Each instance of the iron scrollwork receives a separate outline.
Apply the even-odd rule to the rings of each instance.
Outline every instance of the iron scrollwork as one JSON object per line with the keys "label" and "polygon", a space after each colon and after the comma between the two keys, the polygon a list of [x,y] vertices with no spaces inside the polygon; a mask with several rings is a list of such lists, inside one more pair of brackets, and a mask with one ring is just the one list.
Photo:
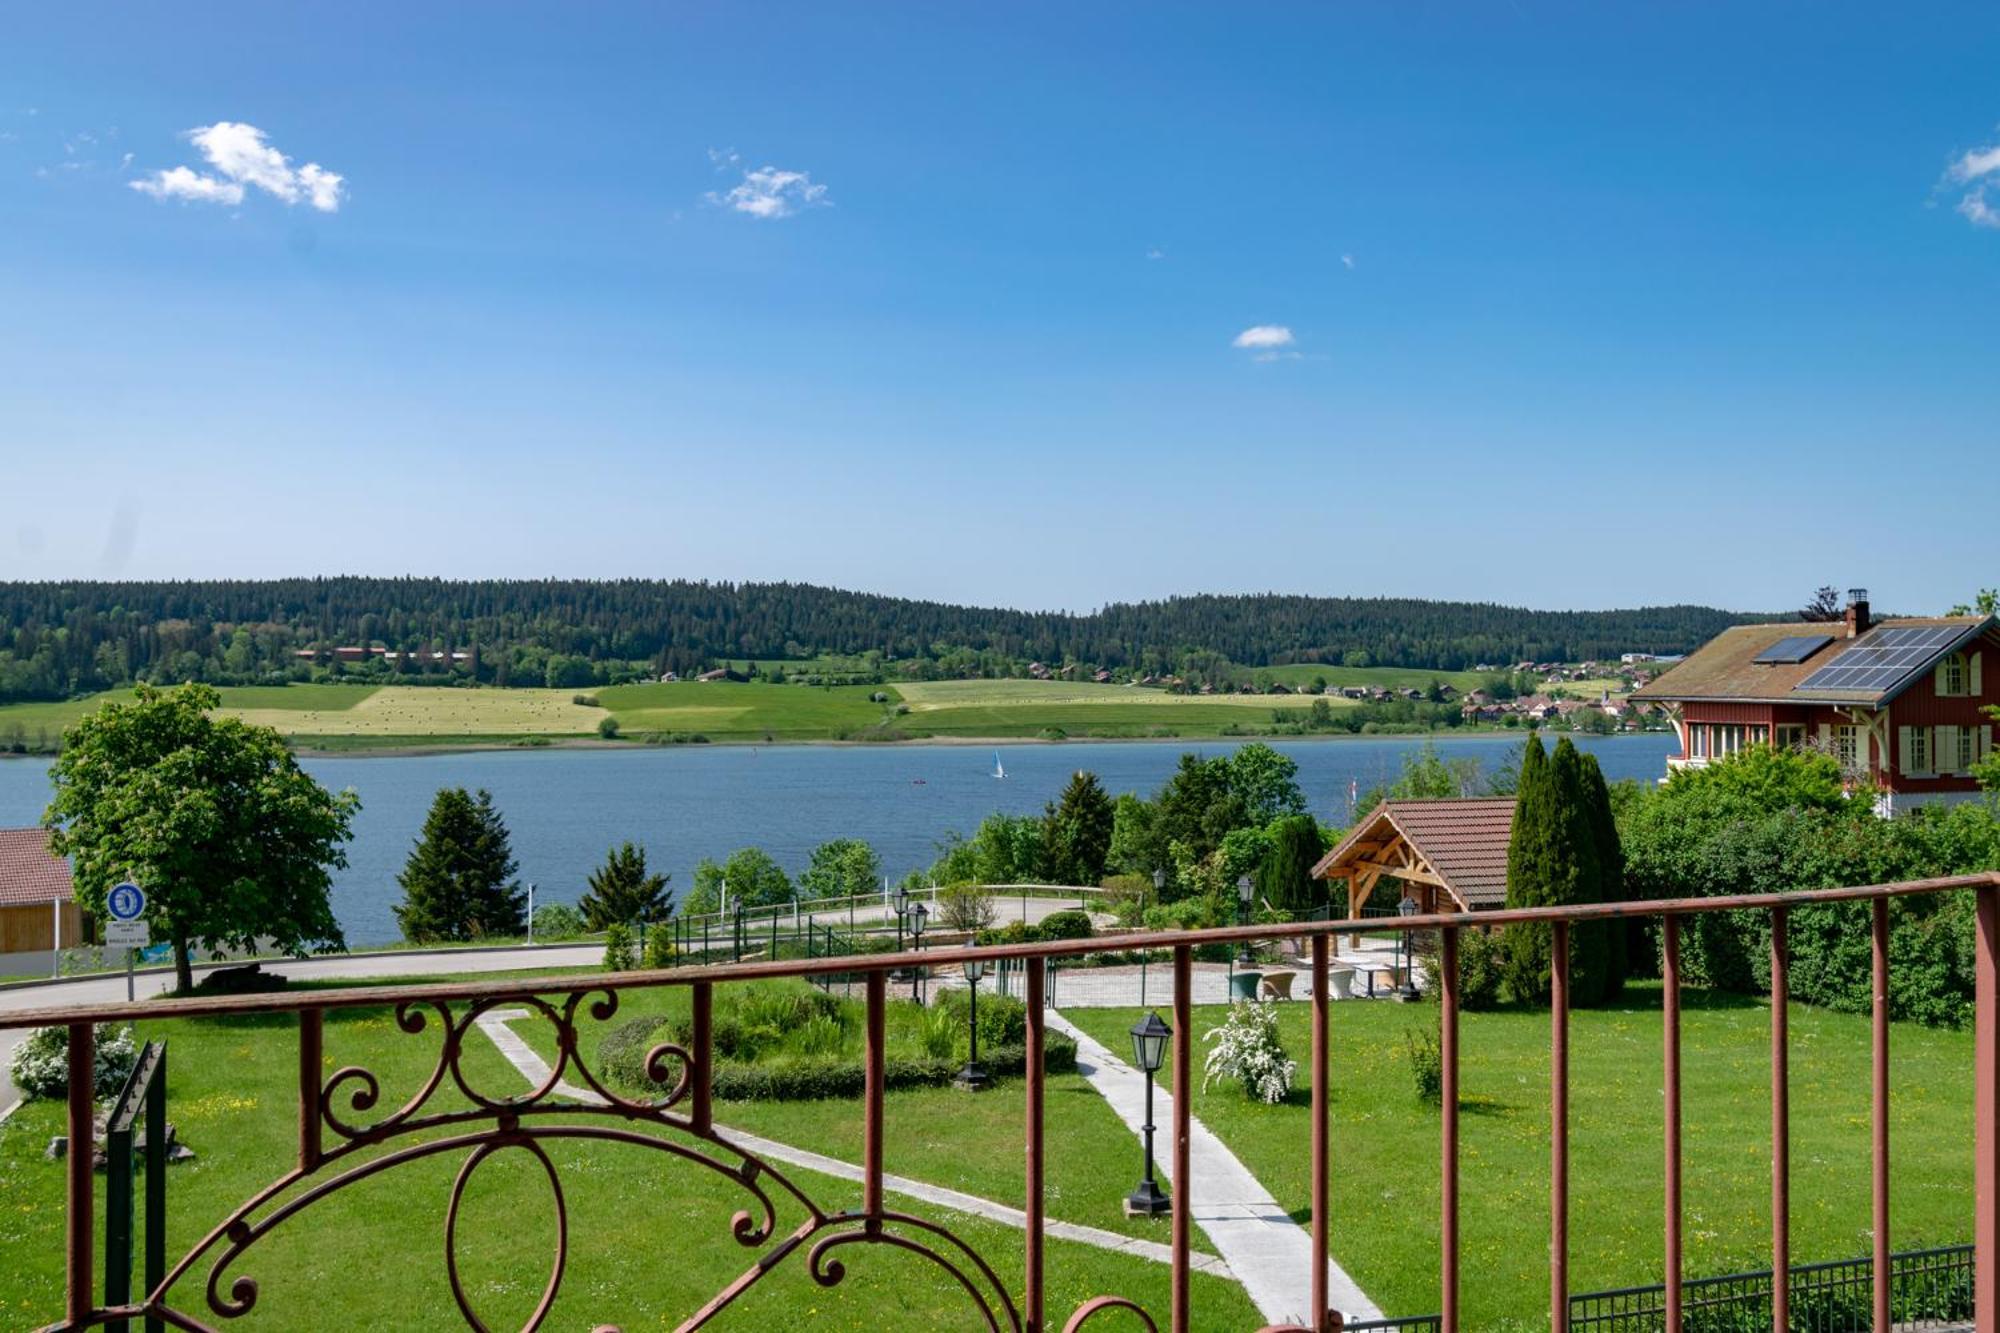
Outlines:
{"label": "iron scrollwork", "polygon": [[[655,1098],[630,1097],[608,1086],[579,1054],[579,1009],[601,1024],[619,1009],[616,990],[571,992],[557,1004],[533,994],[496,995],[475,1000],[456,1015],[442,1000],[404,1001],[392,1011],[398,1031],[418,1037],[435,1023],[442,1037],[436,1060],[414,1093],[394,1110],[369,1121],[382,1098],[381,1080],[364,1066],[346,1065],[321,1078],[302,1115],[315,1138],[323,1128],[334,1140],[244,1202],[182,1257],[141,1303],[97,1310],[82,1323],[50,1325],[51,1329],[88,1327],[149,1314],[190,1333],[215,1333],[216,1326],[168,1303],[174,1288],[210,1255],[204,1293],[209,1315],[226,1322],[251,1314],[259,1300],[257,1279],[231,1272],[259,1240],[344,1188],[415,1161],[464,1153],[448,1197],[444,1230],[445,1269],[452,1296],[468,1327],[488,1333],[459,1276],[459,1217],[468,1184],[484,1164],[510,1150],[534,1159],[549,1184],[555,1223],[555,1245],[549,1276],[522,1333],[532,1333],[544,1323],[560,1292],[569,1254],[568,1200],[547,1144],[569,1140],[611,1142],[658,1152],[713,1172],[747,1195],[750,1204],[730,1218],[730,1235],[741,1248],[762,1250],[776,1237],[780,1197],[799,1205],[806,1218],[678,1327],[685,1333],[701,1328],[792,1255],[803,1250],[807,1272],[820,1287],[836,1288],[848,1272],[837,1251],[854,1246],[885,1246],[916,1254],[956,1280],[990,1333],[1022,1333],[1022,1317],[1000,1276],[973,1247],[936,1222],[896,1211],[828,1211],[773,1165],[679,1109],[691,1096],[702,1053],[665,1040],[647,1051],[647,1076],[666,1090]],[[482,1017],[502,1007],[526,1009],[552,1027],[558,1058],[538,1084],[525,1093],[498,1097],[480,1088],[465,1068],[466,1038]],[[1157,1326],[1144,1310],[1121,1297],[1101,1297],[1080,1307],[1063,1328],[1072,1333],[1095,1315],[1114,1308],[1134,1312],[1153,1333]],[[467,1109],[431,1109],[446,1081],[471,1104]]]}

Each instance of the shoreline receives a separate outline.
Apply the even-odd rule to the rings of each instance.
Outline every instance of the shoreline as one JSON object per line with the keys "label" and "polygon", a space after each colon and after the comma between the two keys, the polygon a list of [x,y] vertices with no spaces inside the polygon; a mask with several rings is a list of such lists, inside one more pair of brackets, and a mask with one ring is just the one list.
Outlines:
{"label": "shoreline", "polygon": [[[699,743],[655,744],[610,741],[581,737],[552,739],[546,744],[442,741],[436,744],[406,744],[330,749],[298,747],[293,752],[301,758],[404,758],[479,753],[567,751],[631,752],[757,748],[765,749],[836,748],[891,750],[918,748],[1016,748],[1103,744],[1130,745],[1186,745],[1228,743],[1347,743],[1367,741],[1502,741],[1525,738],[1531,731],[1525,727],[1422,732],[1348,733],[1294,736],[1201,734],[1162,737],[1076,736],[1054,739],[1031,737],[986,738],[972,737],[929,737],[890,741],[861,741],[840,739],[714,740]],[[1609,741],[1667,735],[1671,733],[1642,731],[1603,734],[1563,732],[1567,737]],[[49,758],[45,756],[7,756],[11,758]]]}
{"label": "shoreline", "polygon": [[[655,744],[584,737],[550,737],[544,743],[446,738],[433,742],[397,738],[393,743],[329,748],[295,745],[291,751],[301,759],[417,758],[469,754],[559,751],[631,752],[757,748],[846,748],[863,749],[1048,747],[1097,744],[1142,745],[1178,745],[1232,743],[1346,743],[1366,741],[1499,741],[1524,738],[1531,728],[1466,728],[1423,732],[1342,733],[1306,735],[1228,735],[1217,733],[1165,736],[1069,736],[1059,739],[1032,737],[916,737],[893,741],[797,738],[772,740],[735,738],[697,742]],[[1565,732],[1556,734],[1600,740],[1634,739],[1671,733],[1642,731],[1600,734]],[[55,752],[26,754],[0,754],[0,761],[53,760]]]}

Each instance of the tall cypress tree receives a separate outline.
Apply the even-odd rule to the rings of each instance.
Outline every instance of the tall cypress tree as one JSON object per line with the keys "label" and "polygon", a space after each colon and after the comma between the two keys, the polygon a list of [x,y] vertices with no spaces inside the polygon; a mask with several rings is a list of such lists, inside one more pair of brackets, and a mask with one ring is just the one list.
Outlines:
{"label": "tall cypress tree", "polygon": [[611,924],[652,923],[664,920],[672,914],[672,898],[667,889],[668,875],[648,872],[645,850],[628,841],[608,852],[606,862],[588,877],[588,891],[577,904],[591,930],[607,929]]}
{"label": "tall cypress tree", "polygon": [[[1538,735],[1531,733],[1524,744],[1508,853],[1506,903],[1509,909],[1547,906],[1558,850],[1559,798],[1549,760]],[[1507,988],[1516,999],[1526,1002],[1546,997],[1549,983],[1550,933],[1548,927],[1534,924],[1511,924],[1503,933],[1503,972]]]}
{"label": "tall cypress tree", "polygon": [[[1509,852],[1507,906],[1512,907],[1563,906],[1611,900],[1620,896],[1623,863],[1601,769],[1566,738],[1558,743],[1552,757],[1544,754],[1538,739],[1531,738],[1525,750]],[[1570,929],[1570,997],[1578,1007],[1602,1003],[1620,990],[1625,973],[1624,923],[1576,922]],[[1510,925],[1505,932],[1505,974],[1509,991],[1522,1002],[1546,1002],[1550,992],[1553,931],[1547,924]]]}
{"label": "tall cypress tree", "polygon": [[[1609,788],[1595,755],[1582,755],[1585,804],[1597,852],[1598,885],[1591,901],[1608,902],[1623,901],[1627,896],[1624,880],[1624,856],[1610,797]],[[1635,927],[1644,929],[1643,919],[1602,923],[1606,961],[1601,999],[1608,1000],[1621,993],[1630,970],[1631,942]]]}
{"label": "tall cypress tree", "polygon": [[1326,885],[1311,878],[1311,870],[1325,851],[1316,822],[1311,815],[1280,816],[1266,828],[1271,847],[1259,867],[1259,898],[1281,908],[1295,912],[1315,908],[1325,900]]}
{"label": "tall cypress tree", "polygon": [[511,852],[508,833],[488,791],[482,789],[475,796],[460,787],[439,790],[418,840],[398,880],[404,891],[404,902],[394,909],[404,937],[412,942],[461,941],[521,933],[525,928],[525,893],[514,878],[517,866]]}

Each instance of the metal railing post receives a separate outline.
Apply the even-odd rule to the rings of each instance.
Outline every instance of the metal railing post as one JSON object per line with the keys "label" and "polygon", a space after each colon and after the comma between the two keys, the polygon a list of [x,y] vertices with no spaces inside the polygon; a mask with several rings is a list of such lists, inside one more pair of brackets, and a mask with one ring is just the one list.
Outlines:
{"label": "metal railing post", "polygon": [[66,1184],[67,1188],[66,1309],[69,1324],[84,1324],[94,1307],[94,1182],[93,1178],[94,1136],[94,1029],[88,1021],[68,1024]]}
{"label": "metal railing post", "polygon": [[320,1093],[323,1061],[323,1031],[321,1010],[309,1009],[299,1011],[297,1159],[300,1172],[311,1172],[319,1166],[322,1154]]}
{"label": "metal railing post", "polygon": [[1550,1178],[1550,1235],[1549,1248],[1551,1329],[1558,1333],[1567,1328],[1569,1235],[1569,1085],[1570,923],[1558,920],[1552,929],[1550,1039],[1551,1043],[1550,1078],[1551,1122]]}
{"label": "metal railing post", "polygon": [[869,1234],[881,1231],[883,1206],[883,1106],[885,1087],[885,977],[880,970],[867,973],[864,1111],[864,1188],[863,1209]]}
{"label": "metal railing post", "polygon": [[1789,1157],[1788,928],[1786,908],[1778,907],[1771,913],[1771,1076],[1772,1322],[1773,1333],[1790,1333]]}
{"label": "metal railing post", "polygon": [[1329,1294],[1328,1257],[1330,1250],[1329,1145],[1330,1088],[1329,941],[1323,933],[1311,939],[1312,1013],[1311,1093],[1312,1103],[1311,1149],[1312,1268],[1310,1278],[1312,1325],[1316,1332],[1329,1326]]}
{"label": "metal railing post", "polygon": [[1457,927],[1441,928],[1440,969],[1441,1140],[1440,1238],[1441,1258],[1441,1328],[1444,1333],[1457,1333],[1459,1326],[1459,985],[1459,944]]}
{"label": "metal railing post", "polygon": [[[107,1306],[126,1305],[130,1300],[134,1211],[133,1188],[133,1138],[129,1126],[121,1127],[107,1120],[106,1133],[105,1226],[105,1270],[104,1299]],[[130,1321],[118,1319],[105,1324],[110,1333],[126,1333]]]}
{"label": "metal railing post", "polygon": [[694,1054],[694,1065],[690,1098],[690,1120],[696,1133],[708,1133],[712,1126],[712,1084],[713,1072],[712,1017],[713,1003],[712,982],[696,982],[691,989],[691,1042]]}
{"label": "metal railing post", "polygon": [[1974,1242],[1973,1289],[1976,1333],[2000,1333],[2000,875],[1976,892],[1974,1099]]}
{"label": "metal railing post", "polygon": [[[166,1040],[162,1038],[158,1044],[153,1076],[148,1089],[146,1108],[146,1137],[145,1228],[143,1272],[146,1294],[149,1299],[166,1279],[167,1212],[166,1207],[168,1149],[167,1130],[168,1049]],[[165,1322],[158,1314],[148,1313],[144,1321],[146,1333],[164,1333]]]}
{"label": "metal railing post", "polygon": [[1025,979],[1025,1019],[1026,1145],[1024,1293],[1025,1333],[1044,1333],[1044,1235],[1045,1224],[1044,1063],[1045,1020],[1044,1007],[1044,963],[1038,958],[1028,960]]}
{"label": "metal railing post", "polygon": [[1190,1333],[1190,1266],[1192,1189],[1191,1172],[1191,1107],[1195,1082],[1191,1040],[1191,948],[1185,944],[1176,946],[1174,956],[1174,1014],[1172,1042],[1174,1079],[1173,1110],[1171,1225],[1172,1294],[1170,1327],[1173,1333]]}
{"label": "metal railing post", "polygon": [[1890,1155],[1889,1112],[1889,920],[1887,899],[1879,898],[1872,901],[1872,984],[1873,990],[1871,1060],[1871,1152],[1873,1256],[1873,1308],[1876,1333],[1892,1333],[1889,1164]]}
{"label": "metal railing post", "polygon": [[1683,1301],[1683,1220],[1681,1138],[1680,949],[1678,917],[1663,916],[1663,1075],[1665,1108],[1664,1151],[1665,1200],[1664,1266],[1666,1333],[1681,1333]]}

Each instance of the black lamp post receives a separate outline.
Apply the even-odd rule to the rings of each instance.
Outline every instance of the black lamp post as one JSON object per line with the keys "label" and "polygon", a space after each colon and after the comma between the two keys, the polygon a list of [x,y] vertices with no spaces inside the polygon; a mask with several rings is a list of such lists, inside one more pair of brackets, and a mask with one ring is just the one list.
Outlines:
{"label": "black lamp post", "polygon": [[[990,1086],[990,1077],[980,1064],[978,1055],[977,1000],[979,983],[985,973],[985,962],[978,959],[966,959],[963,964],[963,974],[968,984],[969,994],[969,1058],[967,1063],[954,1079],[954,1086],[967,1091],[980,1091]],[[967,940],[967,948],[975,947],[976,941]]]}
{"label": "black lamp post", "polygon": [[[911,906],[908,916],[908,925],[912,948],[919,951],[929,910],[920,902]],[[920,965],[913,965],[911,969],[912,998],[922,1004],[920,988],[924,968]]]}
{"label": "black lamp post", "polygon": [[897,951],[901,953],[903,946],[903,933],[905,920],[910,906],[910,896],[907,886],[900,886],[894,896],[893,905],[897,921]]}
{"label": "black lamp post", "polygon": [[[1419,998],[1419,993],[1414,984],[1413,971],[1413,953],[1409,931],[1405,929],[1399,933],[1399,947],[1403,977],[1399,998],[1407,1001]],[[1419,905],[1406,887],[1398,905],[1398,914],[1406,919],[1419,913]]]}
{"label": "black lamp post", "polygon": [[[1250,925],[1253,881],[1247,874],[1239,877],[1237,884],[1239,907],[1239,924],[1245,926]],[[1248,967],[1256,962],[1251,952],[1250,941],[1246,938],[1242,942],[1236,962],[1239,967]]]}
{"label": "black lamp post", "polygon": [[[1152,884],[1154,892],[1154,905],[1160,904],[1163,900],[1163,895],[1166,879],[1166,872],[1161,868],[1155,868],[1152,877]],[[1142,902],[1142,918],[1143,916],[1144,905]]]}
{"label": "black lamp post", "polygon": [[1171,1206],[1170,1198],[1159,1188],[1155,1178],[1153,1103],[1154,1077],[1162,1065],[1168,1039],[1172,1036],[1172,1029],[1154,1012],[1150,1012],[1130,1029],[1134,1061],[1146,1074],[1145,1122],[1142,1128],[1144,1148],[1143,1174],[1140,1183],[1124,1200],[1126,1216],[1155,1216],[1168,1211]]}

